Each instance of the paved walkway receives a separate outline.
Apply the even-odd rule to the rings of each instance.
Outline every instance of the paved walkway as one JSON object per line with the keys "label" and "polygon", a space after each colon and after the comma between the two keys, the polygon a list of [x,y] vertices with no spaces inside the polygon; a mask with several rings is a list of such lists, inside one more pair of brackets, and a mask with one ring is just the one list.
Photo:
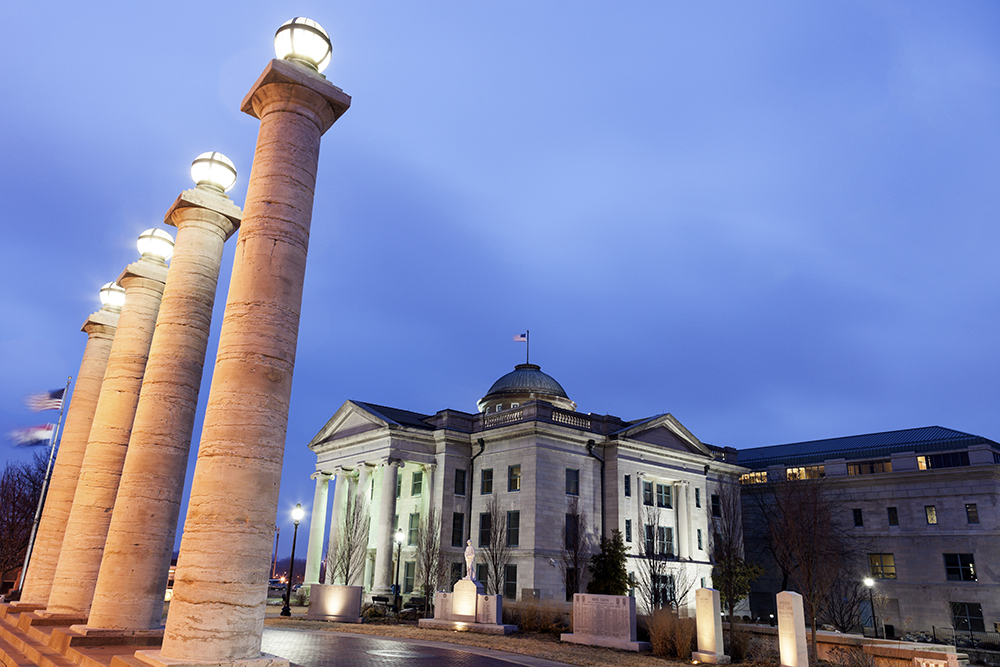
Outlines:
{"label": "paved walkway", "polygon": [[265,627],[262,642],[262,652],[279,656],[304,667],[453,667],[509,667],[514,664],[529,667],[566,667],[565,664],[517,654],[511,654],[488,649],[436,642],[400,639],[317,630],[286,629]]}

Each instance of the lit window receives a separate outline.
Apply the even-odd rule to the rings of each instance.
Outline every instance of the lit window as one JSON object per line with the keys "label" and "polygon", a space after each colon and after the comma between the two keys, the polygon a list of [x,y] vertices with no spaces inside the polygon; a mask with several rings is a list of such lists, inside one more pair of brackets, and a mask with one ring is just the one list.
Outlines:
{"label": "lit window", "polygon": [[977,581],[977,577],[975,567],[973,554],[949,554],[945,553],[944,557],[947,579],[950,581]]}
{"label": "lit window", "polygon": [[521,487],[521,466],[519,465],[508,467],[508,491],[512,492],[515,491],[519,491]]}
{"label": "lit window", "polygon": [[755,472],[746,473],[740,476],[739,481],[742,484],[750,484],[767,483],[767,471],[759,471]]}
{"label": "lit window", "polygon": [[886,579],[896,579],[896,572],[893,554],[883,553],[881,554],[868,554],[870,569],[870,573],[873,578]]}
{"label": "lit window", "polygon": [[925,506],[925,512],[926,520],[927,524],[931,525],[935,525],[938,523],[936,511],[936,507],[933,505],[929,506]]}
{"label": "lit window", "polygon": [[818,479],[825,478],[825,465],[813,465],[811,466],[805,466],[789,468],[786,469],[786,481],[792,481],[810,479]]}
{"label": "lit window", "polygon": [[967,516],[967,520],[969,524],[979,524],[979,519],[977,506],[974,502],[965,504],[965,508]]}

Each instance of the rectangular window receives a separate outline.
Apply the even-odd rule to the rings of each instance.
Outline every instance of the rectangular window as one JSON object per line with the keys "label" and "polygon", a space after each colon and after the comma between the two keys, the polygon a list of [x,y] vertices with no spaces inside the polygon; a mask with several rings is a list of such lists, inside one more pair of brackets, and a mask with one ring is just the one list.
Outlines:
{"label": "rectangular window", "polygon": [[926,521],[928,525],[936,525],[938,521],[937,520],[936,507],[933,505],[929,506],[925,506],[925,513]]}
{"label": "rectangular window", "polygon": [[466,469],[455,469],[455,495],[462,496],[466,495]]}
{"label": "rectangular window", "polygon": [[517,592],[517,565],[508,565],[505,567],[504,578],[504,597],[511,600],[515,600]]}
{"label": "rectangular window", "polygon": [[672,508],[671,488],[669,485],[661,484],[656,484],[656,493],[657,507],[668,508]]}
{"label": "rectangular window", "polygon": [[488,583],[488,569],[486,563],[477,563],[476,568],[475,575],[477,580],[485,585],[489,584]]}
{"label": "rectangular window", "polygon": [[402,475],[397,474],[396,491],[396,498],[401,498],[402,480]]}
{"label": "rectangular window", "polygon": [[973,554],[949,554],[945,553],[944,557],[947,579],[950,581],[977,581],[977,577],[975,567]]}
{"label": "rectangular window", "polygon": [[695,504],[696,508],[701,508],[701,501],[700,488],[696,487],[694,491],[695,491]]}
{"label": "rectangular window", "polygon": [[423,476],[421,471],[416,471],[412,473],[411,490],[411,497],[419,497],[422,493],[422,486]]}
{"label": "rectangular window", "polygon": [[521,486],[521,466],[519,465],[508,467],[508,491],[511,492],[520,490]]}
{"label": "rectangular window", "polygon": [[454,512],[453,517],[452,538],[451,543],[453,547],[462,547],[464,544],[464,513]]}
{"label": "rectangular window", "polygon": [[721,500],[718,494],[711,494],[712,517],[722,517]]}
{"label": "rectangular window", "polygon": [[956,452],[940,454],[921,456],[917,456],[918,468],[921,470],[957,467],[968,467],[970,463],[968,452],[964,451],[962,452]]}
{"label": "rectangular window", "polygon": [[757,472],[753,472],[742,474],[739,479],[739,484],[752,484],[767,483],[767,471],[758,471]]}
{"label": "rectangular window", "polygon": [[420,513],[412,513],[409,515],[408,532],[408,545],[417,545],[419,538]]}
{"label": "rectangular window", "polygon": [[870,574],[873,578],[884,579],[896,579],[896,571],[894,561],[894,555],[889,553],[877,553],[868,555],[870,570]]}
{"label": "rectangular window", "polygon": [[631,475],[624,475],[624,497],[631,497]]}
{"label": "rectangular window", "polygon": [[671,527],[657,526],[657,540],[659,548],[658,555],[673,556],[673,531]]}
{"label": "rectangular window", "polygon": [[702,531],[701,529],[697,529],[697,546],[698,550],[703,550],[703,546]]}
{"label": "rectangular window", "polygon": [[566,469],[566,495],[579,496],[579,469]]}
{"label": "rectangular window", "polygon": [[479,521],[479,546],[484,547],[489,546],[490,538],[491,515],[487,513],[481,513]]}
{"label": "rectangular window", "polygon": [[898,512],[897,507],[887,507],[888,522],[889,526],[899,526],[898,516]]}
{"label": "rectangular window", "polygon": [[643,505],[649,506],[653,506],[653,483],[650,481],[642,481],[643,499]]}
{"label": "rectangular window", "polygon": [[953,621],[953,629],[957,632],[985,632],[985,624],[981,604],[977,603],[950,602]]}
{"label": "rectangular window", "polygon": [[891,460],[885,459],[883,460],[866,461],[848,464],[848,475],[859,475],[892,472]]}
{"label": "rectangular window", "polygon": [[519,545],[519,511],[507,511],[507,531],[506,540],[507,546],[516,547]]}
{"label": "rectangular window", "polygon": [[631,519],[625,519],[625,543],[632,543],[632,523]]}
{"label": "rectangular window", "polygon": [[569,551],[573,550],[578,544],[579,515],[575,514],[565,514],[565,528],[564,532],[565,542],[565,549]]}
{"label": "rectangular window", "polygon": [[825,478],[825,466],[822,464],[819,465],[803,466],[798,467],[786,468],[786,481],[793,481],[811,479],[818,479]]}
{"label": "rectangular window", "polygon": [[655,527],[652,525],[644,525],[644,548],[643,555],[651,555],[655,554]]}
{"label": "rectangular window", "polygon": [[492,494],[493,488],[493,469],[484,469],[481,473],[481,494],[484,495]]}
{"label": "rectangular window", "polygon": [[406,594],[412,593],[414,589],[415,577],[415,565],[417,564],[413,561],[406,561],[404,564],[404,572],[403,593]]}
{"label": "rectangular window", "polygon": [[967,522],[970,524],[979,524],[979,519],[977,505],[974,503],[966,503],[965,507],[967,518]]}
{"label": "rectangular window", "polygon": [[862,509],[856,508],[852,510],[853,512],[854,526],[859,527],[863,526],[863,516]]}

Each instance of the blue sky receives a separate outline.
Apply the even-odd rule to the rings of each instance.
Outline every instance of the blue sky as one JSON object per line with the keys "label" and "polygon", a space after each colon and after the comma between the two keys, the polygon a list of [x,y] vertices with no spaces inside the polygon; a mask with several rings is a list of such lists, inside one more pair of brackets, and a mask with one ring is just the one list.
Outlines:
{"label": "blue sky", "polygon": [[[219,150],[234,160],[241,175],[230,195],[242,206],[258,125],[238,106],[272,55],[276,27],[297,14],[315,19],[329,31],[336,50],[327,77],[354,97],[353,107],[323,138],[278,521],[298,502],[311,505],[313,456],[304,446],[342,402],[351,398],[424,412],[448,408],[471,411],[493,381],[524,359],[514,334],[532,330],[532,360],[562,383],[581,410],[634,419],[669,411],[704,442],[740,448],[936,424],[1000,440],[997,328],[1000,323],[1000,224],[1000,6],[990,2],[688,3],[301,2],[294,6],[252,1],[236,3],[7,3],[0,11],[7,33],[0,125],[0,193],[5,256],[0,304],[8,317],[0,345],[0,432],[45,421],[22,406],[23,395],[60,387],[78,368],[86,337],[78,328],[98,306],[97,290],[137,257],[133,241],[143,229],[159,225],[178,192],[190,187],[189,162],[202,151]],[[228,244],[212,330],[220,326],[234,244]],[[216,339],[212,338],[201,397],[207,396]],[[6,460],[31,455],[3,444]]]}

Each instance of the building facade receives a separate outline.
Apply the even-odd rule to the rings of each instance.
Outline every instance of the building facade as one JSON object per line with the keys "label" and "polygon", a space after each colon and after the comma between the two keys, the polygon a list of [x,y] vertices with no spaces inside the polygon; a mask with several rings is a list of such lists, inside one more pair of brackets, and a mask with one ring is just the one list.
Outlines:
{"label": "building facade", "polygon": [[[742,484],[770,484],[820,479],[843,531],[858,550],[856,577],[873,577],[878,623],[898,635],[910,630],[931,631],[933,627],[993,632],[1000,621],[1000,444],[985,438],[937,426],[740,450],[740,464],[751,469],[741,479]],[[772,559],[767,576],[755,582],[750,601],[753,615],[767,619],[774,611],[774,594],[780,591],[781,577]],[[752,495],[744,485],[743,501],[749,551],[759,555],[767,552],[753,541],[764,539]],[[864,625],[871,626],[869,606],[862,613]]]}
{"label": "building facade", "polygon": [[[453,564],[453,580],[462,574],[462,554],[469,539],[479,552],[480,579],[487,578],[481,566],[490,531],[489,504],[494,500],[505,517],[506,542],[513,554],[498,587],[508,599],[566,600],[568,591],[563,556],[576,530],[585,526],[591,551],[597,551],[600,538],[620,529],[630,550],[629,572],[638,582],[642,576],[639,554],[646,545],[666,562],[662,584],[673,592],[682,581],[702,586],[711,584],[709,549],[712,502],[721,484],[735,484],[743,469],[735,465],[735,451],[704,445],[669,413],[629,422],[613,416],[579,413],[559,383],[532,364],[522,364],[498,380],[478,403],[478,413],[445,410],[430,415],[354,401],[345,402],[308,445],[316,454],[317,504],[313,511],[330,517],[329,541],[324,546],[322,529],[310,538],[306,583],[317,581],[323,553],[333,553],[349,531],[347,509],[360,498],[370,517],[365,564],[349,582],[328,579],[328,583],[362,584],[368,595],[388,595],[397,578],[394,535],[402,531],[398,580],[403,593],[413,592],[417,573],[416,549],[421,525],[434,510],[442,549]],[[693,605],[693,591],[679,606]]]}

